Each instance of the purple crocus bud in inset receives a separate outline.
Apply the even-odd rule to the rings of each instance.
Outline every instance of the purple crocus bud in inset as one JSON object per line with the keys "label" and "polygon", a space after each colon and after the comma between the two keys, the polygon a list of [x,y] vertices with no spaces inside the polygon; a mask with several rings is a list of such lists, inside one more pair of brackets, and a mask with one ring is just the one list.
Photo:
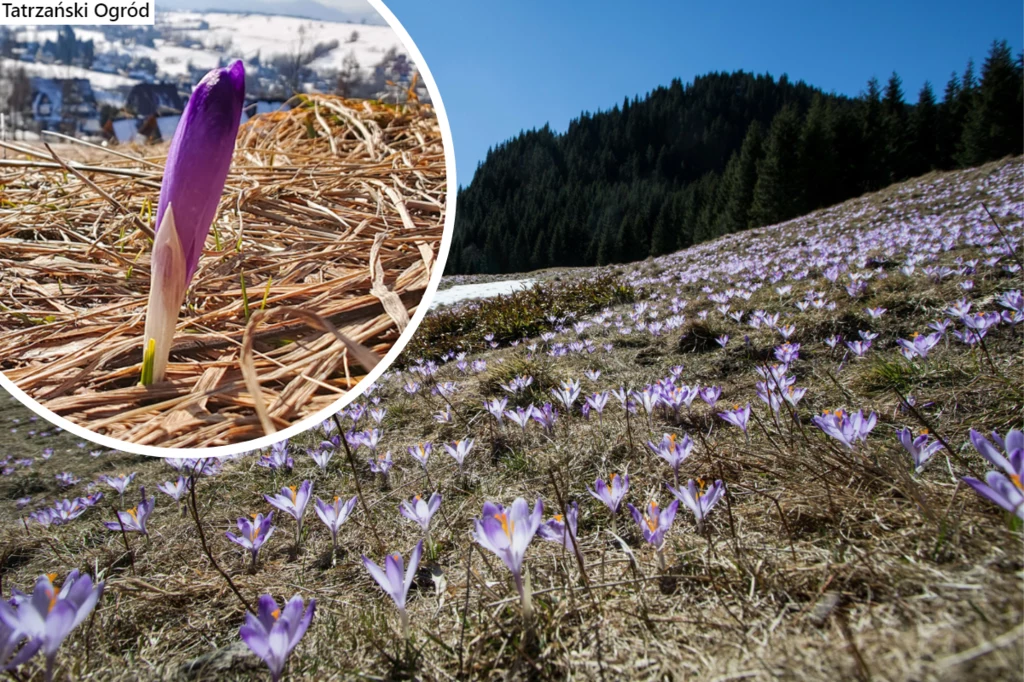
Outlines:
{"label": "purple crocus bud in inset", "polygon": [[195,273],[204,243],[216,214],[233,155],[245,93],[245,76],[243,63],[237,60],[231,67],[211,70],[194,89],[183,112],[169,149],[159,199],[151,264],[151,286],[145,326],[142,384],[146,385],[163,380],[177,320],[187,287]]}
{"label": "purple crocus bud in inset", "polygon": [[69,634],[89,616],[102,594],[104,582],[93,585],[91,577],[73,569],[68,575],[58,593],[53,584],[54,574],[39,576],[31,596],[12,589],[14,609],[7,601],[0,600],[0,620],[6,627],[15,631],[14,638],[28,640],[9,665],[13,665],[26,661],[42,648],[46,660],[44,678],[48,682],[53,679],[53,667],[58,649]]}
{"label": "purple crocus bud in inset", "polygon": [[404,566],[403,558],[399,554],[387,555],[385,562],[385,568],[382,568],[363,554],[362,558],[364,565],[383,590],[393,599],[400,614],[404,636],[408,639],[409,631],[409,619],[406,608],[407,595],[417,571],[419,563],[423,550],[423,542],[421,539],[417,544],[410,556],[408,568]]}
{"label": "purple crocus bud in inset", "polygon": [[306,608],[300,595],[295,595],[280,609],[271,595],[262,595],[259,600],[256,615],[246,612],[246,623],[240,628],[240,637],[250,650],[265,662],[269,667],[273,682],[280,680],[288,657],[304,635],[311,621],[315,611],[315,599],[311,599]]}

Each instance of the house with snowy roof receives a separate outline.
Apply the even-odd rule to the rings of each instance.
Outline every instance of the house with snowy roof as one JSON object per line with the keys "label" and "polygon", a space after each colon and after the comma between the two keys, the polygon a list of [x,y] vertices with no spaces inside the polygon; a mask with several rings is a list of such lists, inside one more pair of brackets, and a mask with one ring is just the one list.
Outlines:
{"label": "house with snowy roof", "polygon": [[100,117],[96,99],[88,79],[66,79],[34,77],[30,81],[32,90],[31,105],[32,119],[44,130],[51,130],[63,132],[67,134],[97,134],[100,130]]}

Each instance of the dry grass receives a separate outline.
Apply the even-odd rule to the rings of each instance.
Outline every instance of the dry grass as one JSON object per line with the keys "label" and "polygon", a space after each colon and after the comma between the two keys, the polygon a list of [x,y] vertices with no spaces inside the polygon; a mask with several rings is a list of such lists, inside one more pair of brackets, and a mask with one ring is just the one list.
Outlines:
{"label": "dry grass", "polygon": [[[330,332],[282,310],[294,307],[327,319],[344,334],[382,356],[392,346],[420,302],[438,254],[445,216],[446,174],[440,128],[431,106],[395,106],[324,96],[308,96],[293,110],[255,117],[242,127],[220,209],[181,316],[166,382],[147,388],[137,386],[141,362],[141,340],[149,283],[150,230],[159,191],[165,148],[75,150],[86,162],[67,161],[56,151],[6,143],[0,174],[0,368],[15,384],[50,410],[93,431],[130,442],[171,447],[205,447],[245,441],[286,426],[333,403],[356,384],[366,369],[346,357],[345,346]],[[246,389],[240,359],[247,326],[254,342],[248,358],[259,377],[260,390],[255,396]],[[256,399],[266,406],[270,421],[262,425],[254,410]]]}
{"label": "dry grass", "polygon": [[[446,404],[426,387],[413,397],[402,390],[405,375],[382,382],[376,394],[387,409],[382,444],[398,461],[387,486],[369,472],[363,449],[353,470],[342,450],[323,474],[303,452],[321,439],[315,431],[292,440],[296,471],[276,475],[247,458],[229,462],[219,476],[199,481],[197,500],[212,555],[249,602],[267,591],[279,599],[298,593],[319,602],[313,625],[291,658],[286,679],[729,680],[1019,680],[1024,666],[1021,536],[996,509],[957,483],[957,477],[986,465],[965,443],[968,429],[1005,431],[1022,419],[1021,368],[1022,335],[1002,326],[987,337],[995,366],[957,344],[938,347],[920,369],[896,376],[955,452],[939,454],[919,478],[909,476],[909,461],[893,435],[898,427],[922,428],[887,385],[894,377],[868,358],[837,369],[839,358],[822,343],[823,336],[850,325],[877,331],[876,354],[891,359],[894,340],[934,319],[960,293],[955,282],[910,281],[892,269],[888,280],[872,284],[871,296],[907,306],[872,323],[861,311],[878,300],[855,301],[832,289],[838,309],[794,314],[802,348],[793,372],[809,390],[794,419],[774,423],[754,394],[756,359],[777,343],[778,335],[715,317],[714,325],[737,339],[728,348],[691,352],[676,332],[660,337],[590,327],[583,336],[615,344],[612,352],[526,359],[523,345],[469,356],[487,360],[488,370],[468,376],[448,362],[433,381],[458,381],[452,424],[432,419]],[[43,571],[88,570],[105,578],[108,589],[93,620],[70,638],[58,659],[63,674],[95,680],[266,680],[265,669],[236,642],[245,609],[200,549],[196,525],[159,494],[149,542],[132,537],[131,560],[120,537],[99,525],[113,516],[114,495],[69,526],[21,528],[12,501],[34,486],[36,504],[54,497],[53,473],[68,469],[88,481],[101,473],[137,471],[149,490],[172,474],[165,463],[113,453],[92,459],[59,436],[56,456],[0,481],[5,538],[0,553],[2,586],[26,588]],[[613,399],[602,421],[563,415],[550,438],[535,427],[494,429],[481,401],[504,394],[497,384],[518,372],[531,372],[549,384],[600,368],[598,383],[583,379],[584,391],[649,384],[680,363],[685,382],[723,386],[723,404],[752,402],[756,416],[749,441],[698,400],[679,420],[658,416],[651,434],[642,415],[627,420]],[[627,515],[617,521],[628,552],[610,535],[607,510],[585,492],[597,477],[628,470],[633,483],[627,500],[637,505],[652,497],[666,503],[669,468],[642,445],[665,431],[690,433],[698,443],[682,474],[725,479],[730,494],[712,513],[702,534],[684,508],[669,534],[664,572]],[[1014,182],[1010,198],[989,193],[985,179],[1023,166],[1018,160],[965,173],[932,176],[882,195],[867,197],[772,230],[731,237],[707,248],[739,253],[758,241],[785,243],[846,217],[843,239],[884,221],[938,210],[951,225],[966,220],[964,210],[980,201],[1022,203],[1021,182]],[[525,556],[535,593],[536,623],[526,634],[508,571],[468,535],[485,499],[509,503],[518,496],[544,499],[546,518],[568,500],[579,501],[583,568],[556,544],[535,540]],[[370,514],[359,507],[340,534],[342,553],[332,565],[329,534],[308,509],[302,552],[292,550],[293,521],[282,517],[254,575],[241,551],[222,536],[239,516],[269,508],[261,496],[309,477],[319,497],[356,495],[356,474]],[[408,553],[419,533],[396,514],[399,501],[434,488],[445,497],[431,530],[438,554],[419,575],[410,600],[414,633],[411,651],[400,645],[395,608],[361,566],[360,553],[380,562],[386,551]],[[838,448],[808,421],[814,413],[839,407],[876,411],[880,424],[854,453]],[[686,273],[685,254],[624,267],[629,277],[671,298],[675,290],[648,280],[663,272]],[[974,277],[976,302],[1021,285],[1021,279],[991,270]],[[477,438],[464,478],[438,445],[468,435]],[[425,439],[436,443],[427,481],[404,447]],[[958,200],[954,208],[934,206],[934,191],[916,203],[901,190],[934,186]],[[12,455],[36,454],[46,441],[24,438],[24,423],[7,446]],[[768,285],[742,304],[748,309],[785,309]],[[698,282],[681,286],[690,318],[705,307]],[[973,247],[943,252],[940,263],[979,255]],[[820,273],[812,273],[800,287],[828,288]]]}

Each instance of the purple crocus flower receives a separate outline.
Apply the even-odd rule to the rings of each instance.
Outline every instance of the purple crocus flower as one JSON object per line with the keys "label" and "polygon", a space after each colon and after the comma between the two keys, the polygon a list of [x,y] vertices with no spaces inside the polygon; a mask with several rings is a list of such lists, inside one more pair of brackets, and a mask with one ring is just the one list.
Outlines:
{"label": "purple crocus flower", "polygon": [[329,463],[334,454],[334,449],[328,449],[320,448],[318,449],[312,449],[308,450],[308,453],[313,460],[322,471],[326,471]]}
{"label": "purple crocus flower", "polygon": [[717,414],[720,418],[740,428],[746,434],[751,409],[749,403],[741,408],[737,405],[734,405],[733,409]]}
{"label": "purple crocus flower", "polygon": [[376,457],[371,457],[369,461],[369,467],[373,473],[380,473],[385,481],[386,483],[388,474],[393,465],[393,461],[389,450],[383,454],[377,454]]}
{"label": "purple crocus flower", "polygon": [[175,482],[165,482],[158,485],[158,490],[166,494],[180,504],[182,498],[189,489],[189,481],[180,475]]}
{"label": "purple crocus flower", "polygon": [[672,524],[678,508],[679,500],[674,500],[667,508],[661,509],[656,502],[651,500],[642,512],[631,504],[627,503],[627,507],[641,531],[645,540],[654,546],[659,556],[659,562],[661,562],[661,551],[664,545],[666,535]]}
{"label": "purple crocus flower", "polygon": [[[12,604],[0,599],[0,621],[15,633],[11,638],[15,644],[22,639],[28,640],[8,667],[25,662],[41,649],[46,660],[44,677],[47,682],[53,680],[53,667],[58,649],[66,637],[89,616],[102,594],[104,585],[102,581],[94,585],[90,576],[80,574],[78,570],[73,570],[68,575],[58,593],[52,582],[55,575],[41,575],[37,580],[31,596],[12,589]],[[7,642],[0,642],[0,649],[5,650]]]}
{"label": "purple crocus flower", "polygon": [[503,414],[508,402],[506,397],[499,398],[501,399],[496,398],[489,401],[485,401],[484,404],[485,409],[491,414],[498,423],[499,428],[503,425]]}
{"label": "purple crocus flower", "polygon": [[257,564],[259,550],[276,529],[272,524],[273,511],[265,516],[261,514],[253,514],[251,518],[239,517],[237,523],[241,535],[236,536],[229,532],[224,533],[227,538],[249,551],[251,555],[251,565],[254,570]]}
{"label": "purple crocus flower", "polygon": [[408,501],[403,501],[400,505],[400,514],[404,517],[418,524],[426,535],[429,530],[429,526],[433,516],[439,509],[442,499],[440,493],[434,492],[427,501],[424,501],[421,496],[417,495]]}
{"label": "purple crocus flower", "polygon": [[978,495],[1023,519],[1024,519],[1024,488],[1021,483],[1021,478],[1018,474],[1009,476],[997,471],[990,471],[986,473],[984,482],[972,477],[963,477],[963,481],[972,487]]}
{"label": "purple crocus flower", "polygon": [[649,449],[667,462],[673,469],[676,485],[678,486],[680,465],[690,456],[693,446],[693,440],[685,433],[681,439],[677,439],[676,434],[664,434],[660,443],[656,445],[648,440],[647,445]]}
{"label": "purple crocus flower", "polygon": [[282,448],[282,444],[274,444],[271,448],[271,452],[262,456],[260,460],[257,464],[262,467],[271,469],[273,471],[290,472],[294,465],[294,459],[288,454],[286,443]]}
{"label": "purple crocus flower", "polygon": [[697,479],[697,481],[690,479],[685,487],[673,488],[668,485],[668,488],[676,498],[684,504],[694,513],[699,528],[703,528],[703,522],[709,512],[722,497],[725,487],[723,481],[717,480],[708,488],[704,479]]}
{"label": "purple crocus flower", "polygon": [[445,451],[458,463],[460,474],[464,474],[464,462],[466,457],[474,445],[474,439],[467,439],[465,440],[457,440],[450,444],[444,444]]}
{"label": "purple crocus flower", "polygon": [[211,70],[194,89],[185,107],[169,148],[159,199],[151,264],[151,286],[145,326],[142,384],[146,385],[163,380],[177,320],[187,287],[195,273],[204,243],[216,214],[233,155],[245,92],[244,64],[237,60],[231,67]]}
{"label": "purple crocus flower", "polygon": [[546,403],[540,408],[534,407],[532,417],[536,422],[540,424],[546,433],[551,434],[558,416],[558,410],[553,407],[551,403]]}
{"label": "purple crocus flower", "polygon": [[582,552],[579,547],[577,530],[578,526],[578,504],[574,501],[568,503],[564,520],[562,514],[557,514],[538,528],[537,536],[544,540],[559,543],[568,550],[576,553],[579,558],[583,559]]}
{"label": "purple crocus flower", "polygon": [[543,509],[543,504],[538,497],[532,513],[525,498],[517,498],[509,508],[488,501],[484,503],[481,519],[474,519],[473,536],[476,542],[499,557],[512,573],[515,584],[520,596],[525,617],[529,618],[532,611],[529,589],[523,578],[523,564],[526,550],[541,524]]}
{"label": "purple crocus flower", "polygon": [[927,357],[928,352],[938,344],[941,339],[941,335],[938,331],[933,333],[925,335],[915,333],[910,340],[899,339],[895,342],[907,353],[909,357],[919,356],[923,359]]}
{"label": "purple crocus flower", "polygon": [[432,452],[432,443],[427,442],[412,446],[407,448],[409,454],[425,469],[429,457]]}
{"label": "purple crocus flower", "polygon": [[330,505],[317,497],[315,504],[315,510],[318,516],[330,531],[332,539],[332,551],[336,551],[337,545],[337,535],[340,528],[349,518],[359,498],[355,495],[347,501],[343,501],[336,495]]}
{"label": "purple crocus flower", "polygon": [[246,623],[240,628],[240,637],[250,650],[265,662],[270,670],[273,682],[279,681],[288,657],[297,645],[307,630],[315,611],[315,599],[311,599],[306,607],[300,595],[293,596],[281,609],[271,595],[262,595],[259,600],[256,615],[246,612]]}
{"label": "purple crocus flower", "polygon": [[699,389],[699,394],[702,400],[711,407],[714,407],[721,395],[721,388],[717,386],[712,386]]}
{"label": "purple crocus flower", "polygon": [[375,580],[393,600],[400,613],[404,637],[409,638],[409,620],[406,608],[407,595],[417,571],[423,548],[422,539],[417,544],[410,556],[408,568],[404,566],[403,558],[397,553],[386,557],[384,570],[363,554],[362,558],[364,565]]}
{"label": "purple crocus flower", "polygon": [[601,392],[595,393],[585,399],[587,406],[597,412],[599,416],[599,421],[603,427],[603,411],[605,408],[609,399],[610,395],[606,390]]}
{"label": "purple crocus flower", "polygon": [[588,490],[592,496],[604,503],[608,508],[614,520],[619,511],[622,502],[629,489],[629,477],[627,473],[621,477],[613,472],[607,485],[603,479],[597,478],[592,489],[588,487]]}
{"label": "purple crocus flower", "polygon": [[132,481],[136,475],[135,472],[127,475],[123,474],[116,476],[102,476],[100,480],[108,484],[118,492],[122,502],[125,490]]}
{"label": "purple crocus flower", "polygon": [[311,495],[312,485],[311,480],[304,480],[299,487],[294,486],[282,487],[280,494],[274,496],[264,495],[265,500],[273,506],[290,515],[296,520],[296,546],[300,546],[301,540],[302,517]]}
{"label": "purple crocus flower", "polygon": [[817,425],[826,434],[839,441],[848,448],[852,450],[856,441],[865,439],[877,422],[877,415],[873,412],[866,418],[860,410],[856,414],[848,415],[840,409],[833,412],[825,412],[820,416],[813,417],[811,421]]}
{"label": "purple crocus flower", "polygon": [[996,431],[991,434],[994,444],[977,431],[972,429],[969,433],[970,440],[976,451],[984,457],[989,463],[1003,470],[1006,475],[1020,477],[1024,476],[1024,432],[1017,429],[1011,429],[1003,439]]}
{"label": "purple crocus flower", "polygon": [[967,483],[981,496],[1024,520],[1024,486],[1021,481],[1024,476],[1024,432],[1012,428],[1003,439],[996,431],[991,434],[995,445],[977,431],[970,430],[970,439],[976,450],[988,461],[1003,471],[990,471],[986,473],[984,482],[972,477],[964,477],[963,481]]}
{"label": "purple crocus flower", "polygon": [[533,417],[533,415],[536,409],[533,405],[528,405],[526,408],[518,407],[513,411],[506,411],[504,415],[522,428],[524,434],[525,434],[527,425]]}
{"label": "purple crocus flower", "polygon": [[123,528],[126,531],[138,532],[148,537],[148,532],[146,528],[147,521],[155,505],[155,496],[146,499],[144,487],[140,487],[140,493],[142,500],[137,507],[124,511],[118,511],[117,514],[119,521],[103,523],[109,530],[119,531]]}
{"label": "purple crocus flower", "polygon": [[936,440],[932,440],[926,431],[922,431],[922,434],[915,438],[909,428],[905,428],[896,434],[899,440],[905,449],[911,454],[913,461],[914,469],[916,473],[921,473],[927,461],[937,452],[944,447]]}

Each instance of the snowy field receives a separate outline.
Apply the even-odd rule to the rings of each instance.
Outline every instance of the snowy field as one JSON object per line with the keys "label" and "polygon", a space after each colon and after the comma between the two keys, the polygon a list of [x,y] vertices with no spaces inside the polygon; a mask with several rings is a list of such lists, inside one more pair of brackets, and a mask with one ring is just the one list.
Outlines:
{"label": "snowy field", "polygon": [[[248,63],[257,57],[265,62],[279,56],[311,51],[318,44],[338,41],[338,46],[310,64],[311,68],[322,73],[340,70],[346,57],[351,54],[357,59],[364,73],[368,73],[392,47],[402,54],[407,53],[397,36],[389,26],[324,21],[278,15],[177,11],[169,11],[158,14],[157,26],[165,37],[154,41],[155,47],[110,41],[101,30],[75,27],[78,40],[93,40],[97,56],[108,53],[127,54],[137,60],[147,56],[158,65],[158,74],[164,78],[187,74],[189,64],[202,69],[214,68],[223,60],[241,58]],[[105,89],[136,82],[129,78],[57,65],[23,64],[30,75],[58,77],[88,77],[95,87]],[[57,41],[57,28],[33,29],[21,31],[20,40]],[[200,29],[204,21],[208,28]]]}
{"label": "snowy field", "polygon": [[535,283],[535,279],[527,278],[475,284],[458,285],[436,292],[430,307],[437,307],[474,299],[490,298],[495,296],[508,294],[531,287]]}
{"label": "snowy field", "polygon": [[11,73],[20,68],[24,68],[26,74],[31,77],[36,76],[50,78],[87,78],[94,89],[105,90],[113,90],[121,86],[134,86],[138,81],[129,77],[86,69],[81,67],[58,64],[29,63],[9,58],[0,58],[0,73]]}

